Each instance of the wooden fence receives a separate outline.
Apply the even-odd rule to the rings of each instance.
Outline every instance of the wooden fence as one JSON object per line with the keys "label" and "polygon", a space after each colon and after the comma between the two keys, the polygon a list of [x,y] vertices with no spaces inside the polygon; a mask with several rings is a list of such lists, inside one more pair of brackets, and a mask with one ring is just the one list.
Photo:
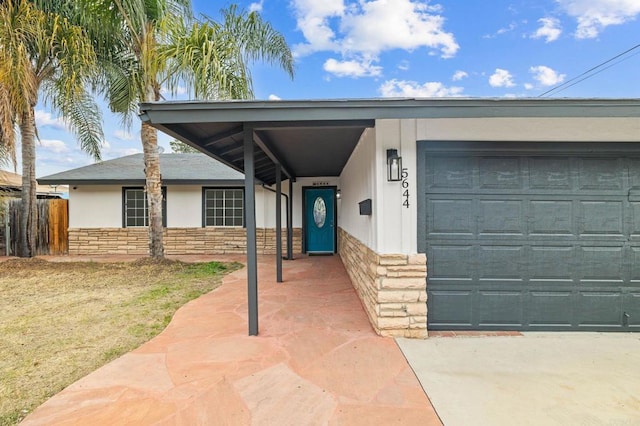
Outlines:
{"label": "wooden fence", "polygon": [[[68,200],[60,199],[37,199],[38,222],[36,240],[36,255],[59,255],[68,253]],[[15,255],[19,254],[19,234],[22,202],[18,199],[6,201],[3,213],[4,217],[3,238],[4,251],[0,254]]]}

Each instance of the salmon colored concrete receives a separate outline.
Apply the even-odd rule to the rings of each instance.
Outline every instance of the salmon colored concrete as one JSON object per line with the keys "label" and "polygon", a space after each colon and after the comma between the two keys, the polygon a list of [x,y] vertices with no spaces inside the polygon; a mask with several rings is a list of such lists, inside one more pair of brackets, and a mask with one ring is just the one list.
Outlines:
{"label": "salmon colored concrete", "polygon": [[256,338],[247,336],[247,294],[246,273],[244,269],[228,276],[221,287],[181,308],[165,331],[149,342],[76,382],[38,408],[24,421],[24,425],[125,425],[163,424],[192,425],[441,425],[439,419],[410,367],[393,339],[380,337],[374,333],[339,258],[334,257],[306,257],[284,262],[284,284],[275,283],[274,257],[259,257],[259,306],[260,334]]}

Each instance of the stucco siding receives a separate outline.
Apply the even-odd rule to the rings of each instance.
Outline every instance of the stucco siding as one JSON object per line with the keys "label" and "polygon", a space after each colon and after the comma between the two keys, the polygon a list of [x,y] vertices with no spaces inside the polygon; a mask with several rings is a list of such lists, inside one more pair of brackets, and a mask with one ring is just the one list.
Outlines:
{"label": "stucco siding", "polygon": [[574,142],[628,142],[637,141],[640,130],[640,118],[636,117],[624,118],[617,117],[599,118],[569,118],[565,117],[557,118],[541,117],[543,118],[480,118],[442,119],[418,119],[417,136],[418,140],[450,141],[516,141],[555,142],[559,141]]}
{"label": "stucco siding", "polygon": [[107,228],[122,227],[122,188],[119,186],[71,186],[69,193],[69,228],[98,228],[102,227]]}
{"label": "stucco siding", "polygon": [[340,177],[341,198],[338,207],[338,226],[370,248],[375,249],[376,243],[376,223],[378,211],[374,208],[371,216],[360,215],[358,203],[366,199],[372,199],[375,207],[376,175],[376,129],[366,129],[348,161]]}
{"label": "stucco siding", "polygon": [[173,228],[198,227],[202,226],[202,186],[171,186],[167,188],[167,227]]}

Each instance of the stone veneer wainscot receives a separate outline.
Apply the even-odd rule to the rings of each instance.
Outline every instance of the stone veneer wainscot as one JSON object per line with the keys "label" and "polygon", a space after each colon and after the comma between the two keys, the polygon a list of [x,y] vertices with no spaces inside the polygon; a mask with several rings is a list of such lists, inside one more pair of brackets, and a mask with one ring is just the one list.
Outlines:
{"label": "stone veneer wainscot", "polygon": [[[242,228],[222,227],[208,227],[204,228],[164,228],[164,242],[165,254],[234,254],[246,252],[246,229]],[[121,254],[148,255],[148,228],[70,228],[69,233],[69,254],[76,255]],[[275,254],[276,250],[275,245],[275,228],[257,228],[257,246],[258,254]],[[301,253],[301,237],[302,233],[300,228],[293,228],[293,253]],[[286,230],[282,230],[283,253],[286,253]]]}
{"label": "stone veneer wainscot", "polygon": [[338,229],[338,240],[339,253],[356,291],[360,298],[371,323],[378,334],[385,336],[419,338],[427,338],[426,278],[427,274],[426,258],[424,254],[405,255],[401,254],[378,254],[341,228]]}

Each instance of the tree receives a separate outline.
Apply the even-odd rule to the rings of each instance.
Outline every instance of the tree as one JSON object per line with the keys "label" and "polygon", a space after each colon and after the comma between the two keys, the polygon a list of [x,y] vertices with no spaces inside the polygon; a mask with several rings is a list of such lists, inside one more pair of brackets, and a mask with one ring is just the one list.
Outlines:
{"label": "tree", "polygon": [[[181,86],[200,99],[244,99],[252,97],[252,87],[248,63],[259,59],[277,65],[293,77],[293,57],[284,37],[255,12],[245,13],[232,6],[222,11],[222,22],[218,23],[207,17],[197,20],[193,18],[189,0],[93,0],[101,5],[98,10],[117,11],[112,17],[118,21],[106,26],[118,30],[110,36],[118,39],[116,46],[124,46],[113,59],[119,67],[105,68],[105,93],[112,111],[122,114],[126,123],[140,102],[161,101],[161,88],[175,94]],[[150,257],[163,258],[162,197],[157,136],[157,130],[147,123],[141,123],[141,132],[146,178],[146,191],[148,203]],[[75,7],[72,0],[70,10]]]}
{"label": "tree", "polygon": [[201,153],[198,150],[182,142],[177,140],[174,140],[169,142],[171,148],[174,153]]}
{"label": "tree", "polygon": [[35,165],[35,145],[37,134],[35,119],[35,108],[42,96],[44,102],[61,115],[78,139],[81,148],[96,159],[100,159],[100,148],[102,140],[101,117],[99,110],[88,90],[88,82],[97,74],[97,58],[91,41],[82,27],[75,25],[63,16],[40,9],[32,2],[25,0],[4,0],[0,5],[0,123],[2,127],[0,142],[4,149],[14,153],[15,125],[19,128],[22,153],[22,209],[20,221],[20,257],[30,257],[35,255],[37,224]]}

